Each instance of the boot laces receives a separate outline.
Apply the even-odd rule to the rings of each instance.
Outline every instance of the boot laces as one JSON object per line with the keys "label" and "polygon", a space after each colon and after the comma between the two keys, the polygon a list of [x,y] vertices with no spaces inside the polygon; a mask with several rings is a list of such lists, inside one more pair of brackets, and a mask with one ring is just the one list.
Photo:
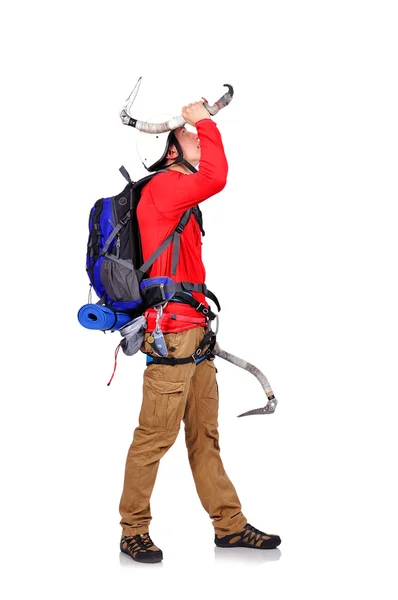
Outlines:
{"label": "boot laces", "polygon": [[152,546],[154,546],[154,544],[148,532],[143,534],[138,534],[134,536],[126,537],[124,541],[126,541],[128,545],[129,546],[135,542],[136,543],[143,549],[146,549]]}
{"label": "boot laces", "polygon": [[257,534],[264,535],[264,532],[260,531],[262,530],[259,530],[248,523],[246,524],[246,528],[253,532]]}

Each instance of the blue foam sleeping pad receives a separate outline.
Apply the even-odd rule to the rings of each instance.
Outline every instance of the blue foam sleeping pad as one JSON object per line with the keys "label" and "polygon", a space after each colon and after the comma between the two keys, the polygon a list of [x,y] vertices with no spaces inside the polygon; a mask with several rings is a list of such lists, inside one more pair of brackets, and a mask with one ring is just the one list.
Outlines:
{"label": "blue foam sleeping pad", "polygon": [[78,318],[79,322],[83,327],[94,330],[108,330],[112,327],[112,330],[118,330],[132,320],[131,316],[125,313],[117,311],[117,319],[115,324],[113,325],[115,318],[114,312],[107,307],[95,304],[87,304],[82,306],[78,312]]}

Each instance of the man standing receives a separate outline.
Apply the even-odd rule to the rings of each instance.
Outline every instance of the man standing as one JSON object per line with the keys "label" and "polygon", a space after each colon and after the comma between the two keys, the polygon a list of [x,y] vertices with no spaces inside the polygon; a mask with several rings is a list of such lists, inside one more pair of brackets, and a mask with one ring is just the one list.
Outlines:
{"label": "man standing", "polygon": [[[156,309],[146,310],[147,326],[142,352],[147,353],[147,365],[144,375],[142,404],[137,427],[127,457],[123,491],[120,503],[121,524],[122,528],[121,551],[141,562],[160,562],[163,557],[162,551],[153,544],[148,532],[151,519],[150,500],[161,458],[176,440],[182,420],[185,426],[185,437],[189,461],[198,495],[203,506],[213,521],[216,545],[223,547],[275,548],[281,541],[279,536],[264,533],[248,524],[235,489],[224,470],[220,455],[218,427],[218,389],[214,362],[205,356],[196,361],[176,365],[151,363],[156,355],[148,340],[156,325]],[[147,259],[176,228],[184,212],[189,209],[194,210],[181,235],[179,257],[176,272],[172,275],[173,245],[168,246],[151,267],[150,277],[169,276],[176,282],[186,281],[204,284],[206,275],[201,252],[202,219],[198,204],[221,191],[226,183],[228,168],[220,133],[202,102],[195,102],[182,108],[182,116],[186,123],[196,128],[197,134],[189,132],[185,127],[159,134],[140,133],[136,148],[146,169],[151,172],[164,168],[167,172],[157,174],[143,189],[137,212],[141,236],[143,259]],[[160,325],[163,332],[169,357],[182,358],[192,355],[206,334],[206,317],[190,304],[172,299],[165,305]],[[203,307],[210,308],[203,293],[186,292]]]}

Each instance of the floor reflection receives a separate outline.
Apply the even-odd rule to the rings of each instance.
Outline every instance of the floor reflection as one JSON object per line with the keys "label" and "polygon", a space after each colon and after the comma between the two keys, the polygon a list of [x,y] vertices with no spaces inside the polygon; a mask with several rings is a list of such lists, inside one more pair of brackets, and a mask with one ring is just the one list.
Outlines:
{"label": "floor reflection", "polygon": [[[270,550],[259,550],[248,548],[224,548],[214,547],[214,555],[216,563],[222,563],[226,564],[237,563],[248,565],[258,565],[279,560],[282,554],[278,548]],[[125,554],[120,552],[119,557],[120,566],[124,568],[135,568],[148,569],[149,567],[154,568],[163,568],[163,562],[146,564],[135,561]]]}
{"label": "floor reflection", "polygon": [[280,559],[282,553],[278,548],[269,550],[263,550],[248,548],[220,548],[216,546],[214,550],[216,561],[222,563],[230,563],[261,564],[276,561]]}

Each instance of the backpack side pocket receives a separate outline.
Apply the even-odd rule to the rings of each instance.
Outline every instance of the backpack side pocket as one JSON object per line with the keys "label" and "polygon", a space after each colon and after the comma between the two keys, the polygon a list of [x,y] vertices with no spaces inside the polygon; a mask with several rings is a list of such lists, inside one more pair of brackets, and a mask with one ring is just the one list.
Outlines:
{"label": "backpack side pocket", "polygon": [[124,260],[108,255],[104,259],[101,266],[101,280],[104,286],[106,292],[111,299],[121,302],[129,302],[140,301],[141,297],[139,283],[135,269],[131,261]]}

